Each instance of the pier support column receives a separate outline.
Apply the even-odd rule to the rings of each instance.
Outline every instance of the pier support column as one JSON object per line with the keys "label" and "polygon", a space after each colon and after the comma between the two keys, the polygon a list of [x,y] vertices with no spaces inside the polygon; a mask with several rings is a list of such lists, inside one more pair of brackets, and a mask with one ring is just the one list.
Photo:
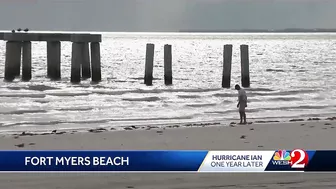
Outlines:
{"label": "pier support column", "polygon": [[4,77],[5,81],[13,81],[20,71],[21,55],[21,44],[22,42],[13,41],[9,41],[7,42],[6,43],[6,48],[5,67],[5,72]]}
{"label": "pier support column", "polygon": [[83,46],[83,60],[81,66],[82,74],[82,78],[86,79],[91,77],[90,59],[89,45],[86,41]]}
{"label": "pier support column", "polygon": [[172,46],[167,44],[168,45],[164,45],[164,77],[165,85],[172,85]]}
{"label": "pier support column", "polygon": [[101,64],[100,47],[100,43],[98,42],[91,42],[90,46],[91,48],[91,62],[92,78],[92,82],[100,82],[101,80]]}
{"label": "pier support column", "polygon": [[32,71],[31,61],[32,61],[31,43],[30,41],[25,41],[23,42],[22,59],[22,80],[25,81],[30,81],[32,77],[31,71]]}
{"label": "pier support column", "polygon": [[84,43],[77,42],[73,42],[72,45],[72,50],[71,67],[71,82],[74,83],[79,83],[81,79],[81,68],[80,70],[81,63],[83,59],[83,49]]}
{"label": "pier support column", "polygon": [[15,74],[15,76],[20,76],[21,68],[21,62],[22,46],[22,42],[17,42],[16,46],[17,45],[18,47],[17,48],[19,52],[19,54],[20,56],[14,61],[15,65],[15,71],[16,69]]}
{"label": "pier support column", "polygon": [[241,60],[241,78],[242,86],[245,87],[250,87],[250,82],[249,65],[249,56],[248,45],[242,45],[240,46]]}
{"label": "pier support column", "polygon": [[59,41],[48,41],[47,44],[47,75],[50,79],[55,80],[59,80],[61,77],[61,42]]}
{"label": "pier support column", "polygon": [[153,77],[153,70],[154,52],[154,44],[147,44],[146,47],[146,55],[145,66],[145,70],[144,83],[148,86],[152,85]]}
{"label": "pier support column", "polygon": [[228,45],[224,45],[223,58],[223,67],[222,84],[222,88],[230,88],[231,80],[231,74],[232,56],[232,45],[226,44]]}

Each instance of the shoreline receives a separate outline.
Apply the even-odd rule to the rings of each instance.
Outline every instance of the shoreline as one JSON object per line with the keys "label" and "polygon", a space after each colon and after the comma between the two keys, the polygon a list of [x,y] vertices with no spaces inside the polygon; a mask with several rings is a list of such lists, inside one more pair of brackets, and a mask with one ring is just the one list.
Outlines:
{"label": "shoreline", "polygon": [[[336,133],[336,117],[331,117],[323,120],[319,118],[310,118],[309,120],[297,119],[290,120],[289,122],[265,121],[256,122],[245,125],[240,125],[233,122],[228,125],[224,125],[217,123],[214,125],[201,123],[187,127],[179,127],[172,125],[169,127],[156,127],[150,126],[146,129],[113,130],[110,133],[110,130],[99,128],[84,132],[79,132],[75,131],[69,132],[55,130],[48,133],[37,134],[24,132],[20,134],[2,135],[0,138],[0,148],[3,150],[10,150],[14,149],[19,150],[60,150],[64,149],[73,150],[106,150],[110,149],[119,150],[127,150],[131,149],[140,150],[162,150],[166,149],[181,150],[229,150],[242,150],[246,149],[257,150],[287,148],[298,143],[298,140],[304,139],[305,143],[300,143],[292,148],[303,148],[310,147],[314,149],[320,148],[333,149],[334,147],[333,143],[326,142],[329,136],[331,141]],[[223,143],[222,145],[216,144],[216,142]],[[259,141],[258,144],[252,141]]]}
{"label": "shoreline", "polygon": [[[80,133],[94,133],[111,132],[132,131],[153,130],[157,129],[161,130],[170,129],[183,129],[203,127],[224,127],[245,126],[238,124],[239,120],[235,120],[229,123],[229,122],[224,123],[215,119],[214,121],[195,122],[177,123],[173,123],[169,124],[165,123],[161,124],[153,124],[143,125],[145,124],[127,126],[115,127],[110,126],[106,127],[96,127],[92,128],[90,127],[71,129],[57,129],[43,130],[27,131],[23,130],[13,131],[6,131],[0,132],[0,136],[12,136],[17,137],[28,136],[51,135],[73,134]],[[259,119],[247,119],[248,121],[246,125],[261,124],[286,124],[298,122],[308,122],[315,121],[319,122],[336,121],[336,117],[310,117],[306,119],[301,118],[282,120],[283,121],[277,120],[266,120],[258,118]]]}
{"label": "shoreline", "polygon": [[[335,148],[336,118],[328,120],[306,120],[301,121],[264,123],[253,123],[249,125],[239,125],[235,124],[227,125],[206,126],[165,129],[136,130],[94,133],[90,132],[80,132],[72,134],[56,134],[25,136],[3,135],[0,139],[0,149],[5,150],[219,150],[223,151],[236,150],[273,150],[282,149],[291,150],[298,148],[309,150],[328,150]],[[296,188],[313,189],[317,188],[328,189],[336,185],[335,174],[311,173],[295,173],[291,174],[283,173],[204,173],[200,174],[196,173],[119,173],[111,174],[95,173],[71,173],[67,174],[59,173],[3,173],[0,179],[0,188],[19,188],[32,189],[49,187],[63,189],[90,188],[108,189],[112,187],[116,189],[132,188],[137,189],[182,189],[226,188],[230,189],[245,188],[255,189],[260,188]]]}

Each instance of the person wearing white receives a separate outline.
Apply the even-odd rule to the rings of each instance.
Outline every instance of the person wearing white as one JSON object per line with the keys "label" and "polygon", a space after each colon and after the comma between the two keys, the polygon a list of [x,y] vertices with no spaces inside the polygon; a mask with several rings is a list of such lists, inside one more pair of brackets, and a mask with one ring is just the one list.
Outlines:
{"label": "person wearing white", "polygon": [[[247,106],[247,98],[246,91],[239,86],[240,85],[235,85],[235,89],[238,90],[238,101],[237,108],[239,108],[240,120],[240,124],[244,124],[248,123],[246,121],[246,116],[245,109]],[[243,121],[244,119],[244,123]]]}

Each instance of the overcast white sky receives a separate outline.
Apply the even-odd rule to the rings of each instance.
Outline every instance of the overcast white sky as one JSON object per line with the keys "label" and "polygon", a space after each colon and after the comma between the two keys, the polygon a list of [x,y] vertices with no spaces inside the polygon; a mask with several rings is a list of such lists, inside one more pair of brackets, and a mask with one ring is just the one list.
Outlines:
{"label": "overcast white sky", "polygon": [[28,27],[35,30],[57,30],[108,31],[177,31],[183,29],[207,29],[211,30],[242,29],[270,29],[297,28],[336,28],[336,0],[0,0],[0,29],[3,30]]}

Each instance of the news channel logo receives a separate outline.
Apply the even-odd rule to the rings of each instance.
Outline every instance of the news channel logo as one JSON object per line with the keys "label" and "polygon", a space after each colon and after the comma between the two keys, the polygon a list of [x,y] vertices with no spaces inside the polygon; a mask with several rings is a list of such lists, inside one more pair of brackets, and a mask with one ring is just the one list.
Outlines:
{"label": "news channel logo", "polygon": [[301,169],[305,168],[308,164],[309,160],[309,157],[306,151],[301,149],[295,149],[291,151],[281,150],[276,151],[273,157],[272,162],[273,165],[282,166],[289,166],[292,168],[297,169]]}

